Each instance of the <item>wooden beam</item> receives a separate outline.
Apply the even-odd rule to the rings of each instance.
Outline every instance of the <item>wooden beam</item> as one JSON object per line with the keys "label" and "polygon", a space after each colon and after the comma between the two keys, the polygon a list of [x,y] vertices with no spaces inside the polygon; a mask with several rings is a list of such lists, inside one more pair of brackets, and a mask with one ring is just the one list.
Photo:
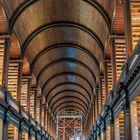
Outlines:
{"label": "wooden beam", "polygon": [[130,0],[122,0],[123,5],[124,9],[124,22],[125,32],[126,44],[127,58],[131,56],[132,54],[133,49],[133,45],[132,38],[133,38],[132,33],[131,15]]}
{"label": "wooden beam", "polygon": [[7,88],[8,84],[8,74],[9,62],[9,58],[10,48],[11,42],[10,38],[5,38],[4,49],[4,60],[3,69],[3,73],[2,86],[6,88]]}

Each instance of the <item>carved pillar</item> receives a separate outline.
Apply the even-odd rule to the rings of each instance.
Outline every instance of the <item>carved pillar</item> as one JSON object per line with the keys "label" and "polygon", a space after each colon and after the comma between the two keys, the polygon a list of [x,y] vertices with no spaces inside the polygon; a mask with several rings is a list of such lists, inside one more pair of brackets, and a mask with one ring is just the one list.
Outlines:
{"label": "carved pillar", "polygon": [[104,120],[103,123],[104,121],[104,125],[102,131],[102,136],[103,140],[106,140],[106,125]]}
{"label": "carved pillar", "polygon": [[48,109],[47,116],[47,122],[48,126],[47,124],[47,130],[49,134],[50,132],[50,114]]}
{"label": "carved pillar", "polygon": [[97,140],[97,134],[94,135],[94,140]]}
{"label": "carved pillar", "polygon": [[99,99],[98,90],[100,89],[96,88],[96,100],[97,112],[97,117],[99,113]]}
{"label": "carved pillar", "polygon": [[90,126],[92,129],[93,123],[93,116],[94,118],[93,113],[93,103],[91,104],[90,115],[91,116],[90,119],[91,123]]}
{"label": "carved pillar", "polygon": [[28,140],[32,140],[32,137],[31,132],[32,126],[30,126],[28,136]]}
{"label": "carved pillar", "polygon": [[37,95],[37,89],[34,93],[34,117],[36,121],[36,107]]}
{"label": "carved pillar", "polygon": [[97,140],[103,140],[101,138],[101,134],[99,134],[96,139]]}
{"label": "carved pillar", "polygon": [[114,115],[112,110],[111,109],[111,114],[110,127],[110,140],[114,140],[115,138],[115,131],[114,120],[114,116],[112,115]]}
{"label": "carved pillar", "polygon": [[30,135],[28,135],[28,140],[32,140],[32,136]]}
{"label": "carved pillar", "polygon": [[114,123],[110,124],[110,140],[115,140],[115,130]]}
{"label": "carved pillar", "polygon": [[96,102],[94,101],[96,101],[94,96],[93,101],[93,125],[95,123],[96,119]]}
{"label": "carved pillar", "polygon": [[9,62],[9,58],[10,46],[11,42],[10,38],[5,38],[4,51],[4,58],[3,69],[3,73],[2,86],[6,88],[7,88],[8,84],[8,72]]}
{"label": "carved pillar", "polygon": [[102,91],[102,80],[101,82],[102,77],[100,76],[99,84],[100,96],[100,105],[102,109],[103,104]]}
{"label": "carved pillar", "polygon": [[44,124],[43,128],[44,126],[44,130],[47,124],[46,120],[47,121],[46,119],[47,115],[47,108],[45,103],[44,108]]}
{"label": "carved pillar", "polygon": [[32,140],[32,138],[29,134],[28,140]]}
{"label": "carved pillar", "polygon": [[20,104],[21,96],[21,87],[22,73],[22,65],[23,67],[22,62],[23,61],[19,62],[18,73],[18,77],[17,90],[17,100]]}
{"label": "carved pillar", "polygon": [[8,140],[8,124],[7,123],[3,123],[3,136],[2,140]]}
{"label": "carved pillar", "polygon": [[104,80],[105,84],[105,89],[106,101],[108,98],[108,70],[107,63],[108,63],[105,59],[104,64],[104,78],[105,82]]}
{"label": "carved pillar", "polygon": [[127,88],[124,84],[123,87],[125,93],[125,96],[123,105],[124,111],[124,138],[127,140],[131,140],[131,119],[130,108],[130,104],[128,94]]}
{"label": "carved pillar", "polygon": [[38,140],[38,132],[36,132],[35,136],[35,140]]}
{"label": "carved pillar", "polygon": [[104,134],[102,134],[103,136],[103,140],[107,140],[106,137],[106,131],[101,132]]}
{"label": "carved pillar", "polygon": [[117,80],[117,76],[116,67],[116,55],[115,42],[114,38],[113,38],[110,40],[111,44],[111,56],[112,70],[112,83],[114,86]]}
{"label": "carved pillar", "polygon": [[8,121],[6,117],[6,112],[5,115],[3,122],[3,127],[2,140],[8,140]]}
{"label": "carved pillar", "polygon": [[40,107],[39,118],[39,122],[41,125],[42,117],[42,99],[40,99]]}
{"label": "carved pillar", "polygon": [[30,112],[30,97],[31,85],[31,78],[32,77],[28,78],[28,85],[27,98],[27,112]]}
{"label": "carved pillar", "polygon": [[98,140],[101,140],[101,132],[100,128],[98,128],[99,130]]}
{"label": "carved pillar", "polygon": [[92,132],[91,136],[91,140],[94,140],[94,132]]}
{"label": "carved pillar", "polygon": [[130,107],[126,107],[128,108],[125,108],[124,113],[124,125],[125,139],[127,140],[131,140],[131,120]]}
{"label": "carved pillar", "polygon": [[0,119],[0,140],[2,140],[2,136],[3,126],[3,121],[4,120]]}
{"label": "carved pillar", "polygon": [[18,140],[22,140],[22,131],[19,130],[18,133]]}
{"label": "carved pillar", "polygon": [[130,1],[131,0],[122,0],[123,5],[124,9],[124,23],[125,31],[126,45],[127,48],[126,49],[127,53],[126,51],[127,57],[127,58],[131,56],[132,54],[133,47],[132,38],[133,38],[132,33],[131,17],[131,16]]}

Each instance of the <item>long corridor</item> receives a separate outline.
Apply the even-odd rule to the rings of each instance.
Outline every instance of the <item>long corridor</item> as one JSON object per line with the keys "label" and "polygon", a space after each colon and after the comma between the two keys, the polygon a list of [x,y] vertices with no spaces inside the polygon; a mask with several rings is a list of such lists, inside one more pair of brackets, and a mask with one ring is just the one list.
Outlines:
{"label": "long corridor", "polygon": [[0,0],[0,140],[140,140],[140,0]]}

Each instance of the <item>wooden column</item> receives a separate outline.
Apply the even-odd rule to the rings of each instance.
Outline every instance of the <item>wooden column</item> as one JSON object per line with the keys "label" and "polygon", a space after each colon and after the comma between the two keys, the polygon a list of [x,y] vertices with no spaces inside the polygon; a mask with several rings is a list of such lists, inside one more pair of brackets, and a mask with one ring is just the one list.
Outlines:
{"label": "wooden column", "polygon": [[35,136],[35,140],[38,140],[38,137],[37,139],[38,135],[38,132],[36,132]]}
{"label": "wooden column", "polygon": [[39,122],[41,125],[42,117],[42,99],[40,99],[40,109],[39,118]]}
{"label": "wooden column", "polygon": [[93,118],[93,125],[95,123],[96,119],[96,111],[95,100],[95,96],[93,99],[93,116],[94,120]]}
{"label": "wooden column", "polygon": [[2,140],[8,140],[8,122],[6,118],[6,114],[5,114],[3,122],[3,126],[2,135]]}
{"label": "wooden column", "polygon": [[103,140],[106,140],[106,124],[104,119],[103,121],[103,125],[104,125],[102,129],[102,134],[103,132],[102,136],[103,134]]}
{"label": "wooden column", "polygon": [[91,119],[90,117],[91,120],[91,128],[93,125],[93,103],[91,106],[91,112],[90,110],[91,114],[90,113]]}
{"label": "wooden column", "polygon": [[7,38],[5,38],[4,51],[4,58],[3,69],[3,73],[2,86],[6,88],[7,88],[8,84],[8,72],[9,62],[9,58],[10,48],[11,42],[10,38],[5,37]]}
{"label": "wooden column", "polygon": [[115,140],[115,130],[114,123],[110,124],[110,140]]}
{"label": "wooden column", "polygon": [[102,77],[100,75],[99,84],[100,96],[100,105],[102,109],[103,104],[102,91],[102,83],[101,79]]}
{"label": "wooden column", "polygon": [[46,107],[46,111],[45,124],[45,130],[47,131],[48,120],[47,111],[47,105]]}
{"label": "wooden column", "polygon": [[105,85],[105,89],[106,101],[108,98],[108,70],[107,63],[108,63],[106,59],[104,62],[104,75]]}
{"label": "wooden column", "polygon": [[22,132],[20,131],[18,131],[18,140],[22,140]]}
{"label": "wooden column", "polygon": [[50,115],[50,133],[52,137],[52,122],[51,113]]}
{"label": "wooden column", "polygon": [[112,83],[114,86],[117,80],[117,76],[116,67],[116,55],[115,42],[114,38],[113,38],[110,40],[111,44],[111,56],[112,70],[112,82],[114,83]]}
{"label": "wooden column", "polygon": [[98,139],[96,140],[101,140],[101,130],[98,125],[99,132],[99,136],[97,137]]}
{"label": "wooden column", "polygon": [[34,93],[34,118],[36,121],[36,106],[37,94],[37,89]]}
{"label": "wooden column", "polygon": [[27,109],[26,107],[27,110],[25,111],[30,112],[30,97],[31,85],[31,77],[29,77],[28,80],[28,85],[27,98]]}
{"label": "wooden column", "polygon": [[28,136],[28,140],[32,140],[31,131],[31,127],[29,130]]}
{"label": "wooden column", "polygon": [[133,46],[132,39],[133,35],[132,37],[132,32],[131,17],[131,13],[130,4],[130,0],[122,0],[123,5],[124,9],[124,23],[125,31],[126,45],[126,49],[127,53],[126,51],[127,57],[127,58],[131,56],[132,54]]}
{"label": "wooden column", "polygon": [[2,136],[3,126],[3,121],[4,120],[0,119],[0,140],[2,140]]}
{"label": "wooden column", "polygon": [[128,108],[124,110],[124,130],[125,136],[125,140],[131,140],[131,121],[130,108]]}
{"label": "wooden column", "polygon": [[50,132],[50,114],[48,109],[47,114],[47,130],[49,134]]}
{"label": "wooden column", "polygon": [[3,127],[3,133],[2,140],[8,140],[8,124],[5,124],[4,122]]}
{"label": "wooden column", "polygon": [[130,104],[128,94],[129,93],[126,86],[124,85],[123,84],[123,89],[125,93],[124,101],[123,101],[124,115],[124,136],[125,140],[131,140],[131,119],[130,108]]}
{"label": "wooden column", "polygon": [[104,131],[103,134],[103,140],[107,140],[106,137],[106,131]]}
{"label": "wooden column", "polygon": [[22,121],[19,122],[19,127],[17,128],[18,132],[18,134],[17,138],[14,139],[18,140],[22,140],[22,134],[21,123]]}
{"label": "wooden column", "polygon": [[29,134],[28,140],[32,140],[32,138]]}
{"label": "wooden column", "polygon": [[44,126],[43,126],[45,130],[46,125],[46,121],[47,113],[47,108],[45,103],[44,108]]}
{"label": "wooden column", "polygon": [[21,87],[22,73],[22,66],[23,66],[22,62],[23,61],[19,62],[18,73],[18,77],[17,90],[17,100],[20,104],[21,96]]}
{"label": "wooden column", "polygon": [[96,91],[96,102],[97,112],[97,117],[99,113],[99,104],[98,100],[99,102],[98,90],[97,88]]}
{"label": "wooden column", "polygon": [[115,140],[115,132],[114,119],[114,113],[113,108],[110,108],[110,123],[109,121],[110,125],[110,140]]}

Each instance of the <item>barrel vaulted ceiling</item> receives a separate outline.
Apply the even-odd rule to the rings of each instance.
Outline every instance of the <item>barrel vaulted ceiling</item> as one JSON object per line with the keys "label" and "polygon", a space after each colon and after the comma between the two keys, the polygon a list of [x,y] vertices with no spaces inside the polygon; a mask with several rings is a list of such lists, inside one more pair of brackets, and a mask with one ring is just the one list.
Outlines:
{"label": "barrel vaulted ceiling", "polygon": [[44,94],[49,107],[55,116],[59,110],[66,109],[76,109],[81,110],[85,118],[89,109],[89,105],[92,101],[94,94],[94,89],[98,81],[100,72],[100,64],[104,59],[104,55],[105,47],[111,27],[111,22],[114,0],[9,0],[1,0],[3,6],[9,23],[9,31],[15,33],[20,43],[23,57],[25,54],[28,59],[30,64],[31,72],[35,74],[38,83],[42,90],[42,94]]}

